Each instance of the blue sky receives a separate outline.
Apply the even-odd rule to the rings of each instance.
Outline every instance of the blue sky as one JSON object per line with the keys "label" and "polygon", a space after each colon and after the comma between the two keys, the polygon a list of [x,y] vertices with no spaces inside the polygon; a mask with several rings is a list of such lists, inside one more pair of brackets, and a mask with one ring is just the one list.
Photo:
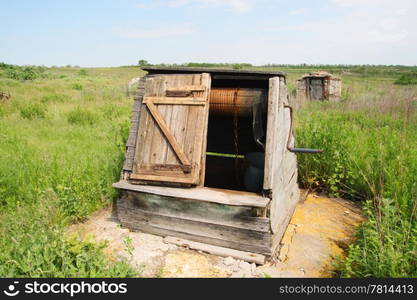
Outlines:
{"label": "blue sky", "polygon": [[417,0],[302,0],[295,1],[285,0],[105,0],[63,1],[41,0],[18,0],[10,1],[0,0],[0,62],[18,64],[99,66],[114,66],[134,64],[140,59],[145,59],[153,63],[214,62],[247,62],[255,64],[278,63],[345,64],[394,64],[417,65],[417,19],[415,15]]}

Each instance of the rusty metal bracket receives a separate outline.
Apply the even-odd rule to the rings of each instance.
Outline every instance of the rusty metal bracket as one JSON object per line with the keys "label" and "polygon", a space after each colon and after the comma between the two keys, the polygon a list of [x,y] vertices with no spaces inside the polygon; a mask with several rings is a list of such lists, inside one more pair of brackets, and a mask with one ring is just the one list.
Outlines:
{"label": "rusty metal bracket", "polygon": [[290,146],[291,139],[291,135],[293,131],[293,108],[289,105],[284,105],[284,108],[288,108],[290,111],[290,128],[287,141],[287,147],[288,151],[295,153],[302,153],[311,154],[315,154],[323,152],[324,151],[320,149],[300,148],[295,148]]}

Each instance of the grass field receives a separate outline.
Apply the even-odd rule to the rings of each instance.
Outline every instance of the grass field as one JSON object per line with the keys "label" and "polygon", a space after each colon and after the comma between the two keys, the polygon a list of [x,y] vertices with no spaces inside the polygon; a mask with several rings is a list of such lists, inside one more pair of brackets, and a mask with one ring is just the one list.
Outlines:
{"label": "grass field", "polygon": [[125,81],[141,72],[134,69],[90,69],[84,72],[74,68],[48,69],[46,78],[22,81],[5,78],[0,78],[0,90],[7,91],[12,95],[11,99],[1,104],[0,133],[0,203],[1,207],[0,222],[0,276],[63,277],[90,276],[133,276],[134,272],[125,262],[111,263],[101,252],[102,246],[63,237],[65,226],[72,222],[84,219],[93,211],[111,203],[116,194],[111,184],[118,179],[129,123],[131,101],[125,97]]}
{"label": "grass field", "polygon": [[315,156],[299,156],[300,179],[305,186],[324,191],[331,195],[363,201],[364,210],[369,220],[359,229],[357,243],[350,248],[348,258],[342,265],[342,276],[404,277],[417,275],[417,225],[416,218],[417,196],[417,105],[416,101],[417,89],[397,87],[388,82],[387,81],[352,82],[346,95],[350,99],[340,103],[315,103],[302,109],[297,115],[297,140],[300,145],[324,149],[325,153]]}
{"label": "grass field", "polygon": [[[101,252],[104,246],[64,236],[67,224],[81,220],[99,208],[111,204],[116,195],[110,184],[119,178],[128,130],[132,100],[126,96],[125,86],[129,79],[143,74],[137,67],[83,69],[71,67],[28,70],[13,70],[0,63],[0,91],[11,93],[11,98],[0,101],[0,276],[61,277],[88,277],[139,276],[125,261],[107,257]],[[417,85],[395,85],[394,81],[413,70],[395,67],[350,68],[326,67],[337,74],[343,71],[343,101],[339,103],[312,103],[296,113],[296,134],[298,146],[326,149],[321,155],[299,155],[300,183],[312,189],[362,202],[368,221],[359,229],[357,242],[350,247],[347,259],[340,263],[340,275],[350,277],[392,277],[417,276],[417,179]],[[320,67],[282,67],[272,67],[288,72],[288,82],[290,90],[294,88],[294,80],[308,70],[316,70]]]}

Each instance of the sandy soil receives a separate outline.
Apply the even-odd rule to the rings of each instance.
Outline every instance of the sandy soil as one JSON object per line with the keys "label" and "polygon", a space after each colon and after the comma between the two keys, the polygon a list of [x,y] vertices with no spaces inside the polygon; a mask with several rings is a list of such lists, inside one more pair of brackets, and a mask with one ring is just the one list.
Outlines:
{"label": "sandy soil", "polygon": [[144,233],[130,231],[119,224],[112,207],[101,210],[92,215],[86,222],[73,225],[68,228],[67,234],[77,234],[83,239],[92,237],[97,241],[107,241],[106,255],[115,260],[123,258],[129,260],[132,265],[136,267],[143,277],[328,277],[332,276],[336,259],[344,257],[347,245],[352,242],[355,229],[363,220],[360,210],[355,204],[347,200],[328,198],[310,194],[303,203],[299,203],[282,240],[279,253],[264,265],[260,266],[228,257],[221,257],[179,247],[164,242],[162,237]]}

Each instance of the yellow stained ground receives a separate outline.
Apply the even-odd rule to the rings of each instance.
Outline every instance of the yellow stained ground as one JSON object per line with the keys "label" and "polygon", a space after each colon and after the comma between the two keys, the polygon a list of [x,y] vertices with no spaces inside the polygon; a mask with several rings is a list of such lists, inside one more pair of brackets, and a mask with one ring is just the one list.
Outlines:
{"label": "yellow stained ground", "polygon": [[[289,276],[302,277],[329,277],[333,275],[334,266],[338,258],[343,258],[347,247],[353,240],[356,227],[362,223],[364,219],[359,208],[352,202],[347,200],[324,197],[313,194],[309,194],[304,202],[298,204],[288,227],[281,242],[282,246],[279,253],[278,260],[272,267],[273,274],[279,274],[281,271]],[[264,268],[271,270],[270,265]]]}

